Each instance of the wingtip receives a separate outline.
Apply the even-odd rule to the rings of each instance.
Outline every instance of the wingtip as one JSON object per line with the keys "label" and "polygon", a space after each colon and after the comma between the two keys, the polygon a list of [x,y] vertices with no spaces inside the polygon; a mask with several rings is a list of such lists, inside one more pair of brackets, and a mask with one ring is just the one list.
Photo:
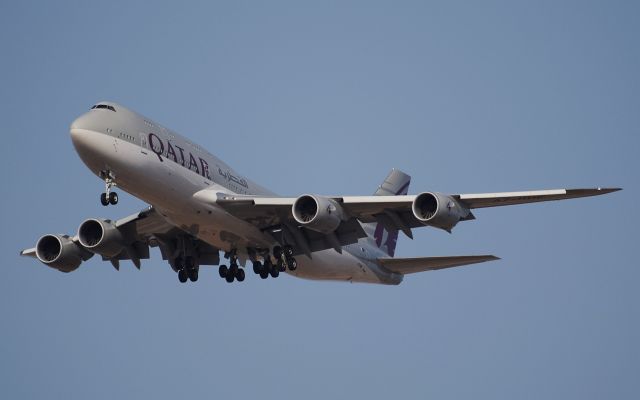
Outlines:
{"label": "wingtip", "polygon": [[605,194],[620,191],[623,189],[621,188],[600,188],[600,187],[596,189],[601,192],[603,193],[601,194]]}

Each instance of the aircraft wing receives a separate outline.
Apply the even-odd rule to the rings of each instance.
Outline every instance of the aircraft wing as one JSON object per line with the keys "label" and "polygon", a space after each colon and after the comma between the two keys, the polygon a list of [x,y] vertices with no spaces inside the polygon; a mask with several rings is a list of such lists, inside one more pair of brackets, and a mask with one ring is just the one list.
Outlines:
{"label": "aircraft wing", "polygon": [[392,272],[403,274],[407,274],[449,268],[490,261],[501,259],[492,255],[479,255],[477,256],[459,256],[437,257],[401,258],[385,258],[377,259],[380,265]]}
{"label": "aircraft wing", "polygon": [[523,204],[537,202],[560,200],[594,196],[605,194],[621,190],[620,188],[595,188],[593,189],[566,189],[546,190],[515,192],[492,193],[476,194],[465,194],[459,195],[456,197],[470,209]]}
{"label": "aircraft wing", "polygon": [[[110,261],[115,269],[119,269],[121,260],[131,260],[136,267],[140,268],[140,260],[150,258],[150,247],[160,247],[163,259],[172,263],[176,256],[177,240],[178,236],[184,236],[189,234],[167,222],[152,206],[146,209],[116,221],[103,220],[104,222],[115,227],[120,232],[123,249],[120,253],[110,256],[102,256],[103,261]],[[217,265],[219,261],[218,249],[200,240],[194,240],[194,245],[199,255],[199,262],[203,265]],[[58,235],[66,240],[74,243],[83,255],[83,262],[93,255],[82,246],[77,235],[72,237],[65,235]],[[29,248],[20,252],[22,256],[36,257],[36,248]]]}
{"label": "aircraft wing", "polygon": [[[424,226],[432,226],[449,231],[459,221],[475,219],[471,209],[568,199],[600,195],[619,190],[618,188],[595,188],[593,189],[566,189],[474,194],[454,194],[424,193],[417,195],[377,196],[308,196],[316,198],[328,199],[343,211],[341,222],[334,231],[326,232],[300,222],[293,216],[293,206],[300,197],[283,197],[251,196],[222,193],[207,189],[196,193],[194,197],[203,203],[219,205],[232,215],[251,223],[264,231],[268,231],[279,241],[297,244],[296,253],[310,254],[311,252],[330,248],[340,251],[340,246],[355,243],[360,238],[367,236],[359,223],[380,223],[390,230],[401,231],[412,239],[411,229]],[[457,213],[452,224],[448,225],[429,220],[430,215],[418,215],[415,206],[426,196],[438,197],[438,204],[448,208],[442,210],[444,214]]]}

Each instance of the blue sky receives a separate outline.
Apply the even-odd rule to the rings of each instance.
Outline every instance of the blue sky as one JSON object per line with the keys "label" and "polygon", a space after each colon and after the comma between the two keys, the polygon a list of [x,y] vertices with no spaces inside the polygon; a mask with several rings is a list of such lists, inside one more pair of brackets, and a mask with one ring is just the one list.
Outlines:
{"label": "blue sky", "polygon": [[[639,390],[640,336],[637,246],[640,94],[639,6],[633,2],[614,1],[468,2],[197,2],[187,3],[105,2],[7,2],[0,4],[0,115],[2,119],[2,256],[4,273],[0,283],[0,398],[103,398],[150,397],[377,398],[636,398]],[[182,285],[156,251],[139,272],[130,264],[118,271],[94,258],[72,274],[62,274],[16,254],[47,232],[73,233],[86,217],[124,217],[146,206],[123,192],[118,207],[103,208],[97,199],[103,184],[85,168],[71,146],[68,124],[98,100],[117,101],[193,139],[254,180],[281,194],[371,194],[392,166],[412,174],[411,193],[428,190],[462,193],[570,187],[619,186],[625,191],[598,198],[478,211],[476,221],[461,223],[451,235],[426,227],[399,241],[397,256],[496,254],[503,260],[471,267],[410,276],[398,287],[304,281],[287,276],[262,282],[251,274],[243,284],[226,285],[213,269],[201,271],[199,283]]]}

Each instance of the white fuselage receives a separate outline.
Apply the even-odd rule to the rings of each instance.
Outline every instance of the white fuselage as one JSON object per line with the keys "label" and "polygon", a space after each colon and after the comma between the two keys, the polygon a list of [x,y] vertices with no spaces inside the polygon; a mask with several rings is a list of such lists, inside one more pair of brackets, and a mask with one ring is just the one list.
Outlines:
{"label": "white fuselage", "polygon": [[[101,171],[112,171],[118,187],[152,205],[171,224],[224,251],[236,249],[241,253],[248,248],[270,248],[277,244],[271,236],[250,223],[235,217],[213,202],[204,202],[195,194],[201,192],[256,195],[274,195],[271,192],[240,175],[226,164],[196,144],[142,116],[114,103],[101,103],[113,105],[116,111],[105,109],[93,109],[81,116],[72,123],[70,131],[74,146],[83,161],[92,172],[101,177]],[[402,275],[390,273],[379,266],[375,259],[386,256],[376,246],[372,246],[368,237],[355,244],[343,247],[342,254],[333,249],[313,253],[312,258],[302,255],[298,256],[298,269],[289,274],[303,278],[314,279],[396,284],[402,280]]]}

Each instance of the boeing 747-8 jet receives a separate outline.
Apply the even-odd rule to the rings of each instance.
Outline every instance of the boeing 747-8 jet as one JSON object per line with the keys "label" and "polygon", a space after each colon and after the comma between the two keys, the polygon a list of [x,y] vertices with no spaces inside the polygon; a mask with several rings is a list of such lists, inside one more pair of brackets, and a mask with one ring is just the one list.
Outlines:
{"label": "boeing 747-8 jet", "polygon": [[[129,260],[140,269],[140,260],[149,258],[150,247],[158,247],[163,257],[177,274],[180,282],[197,281],[201,265],[219,265],[219,276],[229,282],[244,280],[246,261],[251,261],[254,273],[264,279],[277,277],[282,272],[309,279],[376,283],[397,285],[408,274],[484,262],[499,259],[491,255],[408,258],[393,258],[399,231],[412,239],[412,228],[428,226],[451,232],[458,222],[475,219],[472,209],[601,195],[621,189],[616,188],[568,189],[478,194],[446,194],[427,191],[408,196],[410,177],[397,169],[391,170],[372,196],[328,196],[305,194],[295,197],[280,197],[243,176],[200,146],[147,118],[113,102],[100,102],[72,123],[70,129],[73,145],[85,165],[105,183],[105,191],[99,199],[104,206],[118,204],[116,186],[150,204],[148,208],[116,221],[92,217],[81,223],[75,236],[63,234],[48,234],[41,237],[34,248],[23,250],[21,255],[34,257],[46,265],[63,272],[72,272],[95,254],[119,269],[121,260]],[[221,266],[220,251],[228,261]]]}

